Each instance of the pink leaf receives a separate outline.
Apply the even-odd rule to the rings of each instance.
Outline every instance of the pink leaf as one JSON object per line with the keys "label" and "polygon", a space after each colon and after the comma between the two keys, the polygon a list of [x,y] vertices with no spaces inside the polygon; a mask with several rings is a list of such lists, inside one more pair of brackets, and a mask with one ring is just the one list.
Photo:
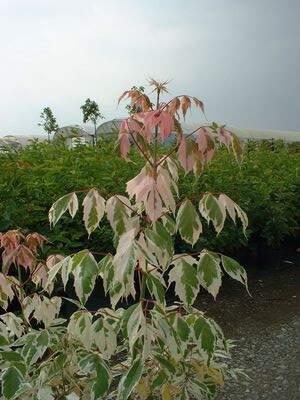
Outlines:
{"label": "pink leaf", "polygon": [[24,245],[21,244],[17,249],[16,255],[15,257],[15,261],[17,265],[22,266],[26,269],[32,267],[36,260],[35,256],[29,248]]}
{"label": "pink leaf", "polygon": [[228,148],[231,142],[231,133],[224,129],[224,127],[221,127],[219,131],[219,133],[218,138],[220,142],[224,144],[225,144]]}

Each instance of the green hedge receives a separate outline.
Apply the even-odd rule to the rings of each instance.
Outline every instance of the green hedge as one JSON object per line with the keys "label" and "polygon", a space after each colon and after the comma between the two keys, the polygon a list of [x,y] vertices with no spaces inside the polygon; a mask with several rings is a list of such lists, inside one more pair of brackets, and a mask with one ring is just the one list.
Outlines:
{"label": "green hedge", "polygon": [[[88,240],[79,216],[73,221],[66,216],[53,230],[50,230],[47,216],[48,210],[53,202],[62,195],[71,191],[95,186],[101,189],[104,196],[125,192],[125,183],[140,170],[142,162],[137,155],[133,155],[133,161],[127,162],[118,157],[116,145],[111,142],[101,142],[98,147],[80,147],[70,150],[62,142],[34,143],[17,152],[11,151],[0,154],[1,167],[0,174],[0,231],[20,227],[46,234],[55,248],[60,248],[67,253],[86,245],[95,251],[106,251],[112,249],[112,233],[105,222]],[[209,228],[205,226],[205,234],[194,248],[209,247],[220,250],[239,248],[245,246],[253,246],[258,243],[276,246],[291,235],[296,234],[299,217],[300,183],[299,175],[300,159],[298,151],[290,151],[282,142],[268,143],[250,142],[246,147],[244,162],[240,167],[226,150],[220,152],[210,166],[198,180],[190,174],[182,177],[181,190],[184,196],[199,199],[199,193],[204,191],[225,192],[248,213],[250,223],[247,240],[243,237],[240,226],[237,230],[233,223],[228,222],[219,237],[215,238]],[[178,244],[178,250],[185,250],[184,246]]]}

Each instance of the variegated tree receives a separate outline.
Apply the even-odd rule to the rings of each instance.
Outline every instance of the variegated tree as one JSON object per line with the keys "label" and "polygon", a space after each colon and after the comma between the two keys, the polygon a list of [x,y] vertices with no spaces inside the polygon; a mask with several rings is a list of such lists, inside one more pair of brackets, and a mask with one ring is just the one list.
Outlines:
{"label": "variegated tree", "polygon": [[[220,146],[226,146],[240,163],[242,155],[242,147],[237,137],[224,126],[206,123],[187,135],[182,134],[181,121],[193,105],[204,114],[203,103],[195,97],[181,95],[163,103],[162,96],[167,94],[166,84],[151,80],[153,100],[144,93],[134,89],[125,92],[119,100],[128,98],[138,111],[123,121],[119,133],[120,156],[129,159],[131,151],[138,151],[146,162],[139,174],[126,184],[127,197],[118,194],[104,200],[100,188],[92,188],[85,193],[70,193],[55,201],[49,212],[50,224],[55,225],[66,211],[73,218],[79,209],[79,196],[83,196],[83,220],[89,236],[95,231],[104,218],[108,220],[115,235],[116,250],[114,254],[106,254],[99,260],[87,249],[64,257],[52,255],[43,264],[35,255],[44,238],[37,236],[31,239],[31,249],[21,244],[20,234],[15,232],[9,237],[2,236],[4,268],[0,278],[0,299],[3,309],[16,295],[21,306],[20,316],[7,312],[0,317],[1,375],[3,399],[164,399],[190,399],[213,398],[218,385],[222,385],[225,379],[238,373],[229,364],[232,342],[225,339],[221,329],[216,322],[193,306],[201,286],[216,298],[224,272],[248,287],[245,270],[233,259],[205,248],[199,253],[175,254],[173,236],[178,235],[192,247],[198,240],[207,224],[212,224],[217,234],[221,232],[227,216],[235,223],[239,219],[245,232],[248,217],[235,202],[224,194],[202,193],[197,200],[180,199],[178,191],[179,170],[198,175],[207,166]],[[101,293],[100,280],[112,306],[91,312],[85,307],[92,293]],[[65,289],[68,282],[73,283],[78,300],[50,296],[55,283],[61,281]],[[68,321],[59,317],[61,301],[71,301],[77,308]],[[29,277],[38,287],[29,296],[24,289],[24,272],[20,271],[21,267],[26,267]],[[12,263],[18,264],[20,274],[18,279],[8,274]],[[172,135],[176,137],[173,144],[162,148],[160,144]],[[178,301],[171,303],[167,290],[174,290]]]}

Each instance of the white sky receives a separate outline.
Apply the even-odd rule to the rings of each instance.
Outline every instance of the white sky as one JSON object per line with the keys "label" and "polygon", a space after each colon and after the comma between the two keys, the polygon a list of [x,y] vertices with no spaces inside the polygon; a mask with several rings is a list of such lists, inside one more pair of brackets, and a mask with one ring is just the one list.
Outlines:
{"label": "white sky", "polygon": [[[197,96],[204,101],[209,119],[241,127],[286,130],[300,130],[300,0],[68,0],[0,0],[0,47],[1,51],[0,74],[0,135],[11,134],[39,134],[41,129],[37,126],[41,109],[46,105],[52,108],[60,126],[82,123],[80,106],[88,96],[100,103],[107,120],[124,114],[123,107],[116,109],[116,100],[121,93],[134,84],[142,85],[149,76],[158,79],[173,79],[170,88],[173,94],[186,93]],[[197,114],[192,114],[192,122],[196,122]]]}

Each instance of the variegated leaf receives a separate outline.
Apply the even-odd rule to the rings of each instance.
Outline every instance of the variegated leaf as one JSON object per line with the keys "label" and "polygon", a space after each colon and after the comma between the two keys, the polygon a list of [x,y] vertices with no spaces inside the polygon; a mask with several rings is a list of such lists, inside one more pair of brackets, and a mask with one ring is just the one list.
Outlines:
{"label": "variegated leaf", "polygon": [[137,357],[132,363],[129,369],[125,375],[124,375],[120,381],[118,388],[118,393],[117,400],[127,400],[138,383],[142,375],[143,371],[143,362],[141,358],[142,357]]}
{"label": "variegated leaf", "polygon": [[220,233],[223,228],[226,216],[226,213],[224,207],[219,202],[216,197],[209,193],[208,193],[204,195],[200,201],[199,205],[199,209],[201,214],[208,222],[208,224],[211,220],[215,229],[217,233]]}
{"label": "variegated leaf", "polygon": [[162,275],[155,269],[154,268],[152,272],[147,274],[146,279],[146,284],[149,291],[152,297],[156,300],[158,304],[165,305],[165,287],[166,285]]}
{"label": "variegated leaf", "polygon": [[91,348],[93,341],[92,316],[88,311],[78,311],[73,313],[70,319],[68,326],[68,332],[70,336],[75,338],[81,342],[88,351]]}
{"label": "variegated leaf", "polygon": [[24,379],[22,375],[16,367],[12,366],[3,371],[1,378],[2,393],[5,399],[12,399],[24,381]]}
{"label": "variegated leaf", "polygon": [[194,331],[195,339],[197,343],[200,354],[209,362],[214,352],[216,344],[216,333],[214,328],[212,324],[210,324],[209,320],[201,316],[199,316],[194,324]]}
{"label": "variegated leaf", "polygon": [[78,209],[78,199],[76,193],[70,193],[66,195],[57,200],[52,206],[49,211],[49,218],[50,224],[54,226],[65,212],[68,210],[72,218],[74,217]]}
{"label": "variegated leaf", "polygon": [[88,250],[83,250],[76,254],[72,258],[72,263],[71,270],[74,276],[74,285],[76,294],[82,304],[86,302],[94,288],[96,278],[98,274],[98,266],[96,261],[92,254]]}
{"label": "variegated leaf", "polygon": [[175,281],[175,293],[180,299],[183,303],[189,306],[193,304],[197,295],[199,288],[199,284],[196,267],[197,261],[193,257],[186,255],[175,255],[173,263],[174,265],[169,274],[169,284]]}
{"label": "variegated leaf", "polygon": [[133,273],[136,262],[136,258],[134,248],[135,229],[131,229],[131,230],[121,235],[113,262],[115,269],[115,281],[117,282],[128,283],[128,279],[133,280]]}
{"label": "variegated leaf", "polygon": [[202,225],[198,214],[194,206],[190,200],[186,199],[181,205],[178,211],[176,221],[177,227],[179,231],[182,238],[187,242],[193,245],[196,243],[199,237],[200,233],[202,233]]}
{"label": "variegated leaf", "polygon": [[200,255],[198,266],[198,271],[200,283],[215,299],[217,295],[222,282],[221,279],[222,274],[221,273],[220,263],[220,259],[218,255],[205,251],[203,251]]}
{"label": "variegated leaf", "polygon": [[234,279],[242,283],[246,288],[248,292],[247,278],[247,274],[245,270],[238,262],[231,258],[227,256],[222,255],[221,258],[223,267],[227,274]]}
{"label": "variegated leaf", "polygon": [[119,196],[113,196],[107,200],[106,207],[107,217],[111,226],[115,233],[119,236],[123,234],[130,227],[130,223],[129,223],[132,212],[132,207],[129,199],[124,196],[117,195]]}
{"label": "variegated leaf", "polygon": [[220,194],[219,197],[219,202],[228,213],[230,217],[233,221],[235,224],[237,216],[239,218],[242,223],[244,234],[248,225],[248,218],[245,212],[240,208],[238,204],[237,204],[225,194]]}
{"label": "variegated leaf", "polygon": [[15,278],[11,277],[11,278],[1,273],[0,274],[0,307],[1,307],[5,310],[7,309],[9,302],[13,300],[14,296],[14,292],[12,288],[13,280]]}
{"label": "variegated leaf", "polygon": [[99,193],[96,189],[92,188],[88,192],[83,201],[83,218],[86,229],[89,235],[98,227],[100,222],[104,215],[105,209],[105,201],[103,197]]}

